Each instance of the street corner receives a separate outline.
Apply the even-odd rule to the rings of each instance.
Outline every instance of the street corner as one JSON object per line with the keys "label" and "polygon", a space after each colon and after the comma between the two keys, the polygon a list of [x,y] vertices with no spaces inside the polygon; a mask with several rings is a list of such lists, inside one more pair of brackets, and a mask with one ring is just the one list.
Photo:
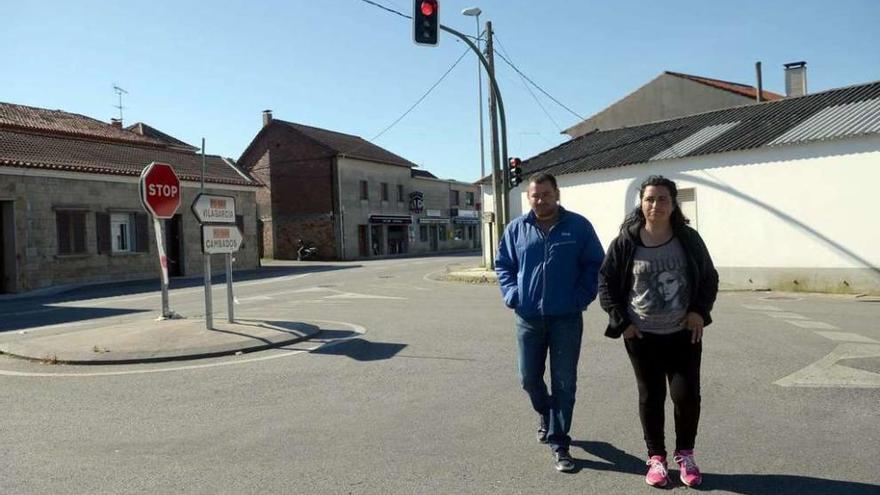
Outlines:
{"label": "street corner", "polygon": [[496,273],[492,270],[487,269],[483,267],[448,267],[444,279],[451,282],[459,282],[475,284],[498,284]]}
{"label": "street corner", "polygon": [[322,330],[321,324],[268,318],[250,318],[219,322],[215,318],[214,327],[208,330],[204,319],[191,318],[127,323],[108,328],[92,328],[47,335],[36,334],[16,341],[0,344],[0,353],[19,358],[51,364],[95,365],[132,364],[201,359],[254,352],[296,343],[317,336]]}

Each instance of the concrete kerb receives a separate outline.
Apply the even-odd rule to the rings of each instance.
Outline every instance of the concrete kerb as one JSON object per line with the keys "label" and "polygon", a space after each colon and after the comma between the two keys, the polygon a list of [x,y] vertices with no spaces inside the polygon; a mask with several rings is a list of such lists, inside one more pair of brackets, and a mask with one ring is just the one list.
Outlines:
{"label": "concrete kerb", "polygon": [[447,266],[447,272],[444,280],[455,282],[461,282],[475,284],[498,284],[496,273],[492,270],[487,269],[483,267],[472,267],[468,268]]}
{"label": "concrete kerb", "polygon": [[150,326],[143,323],[121,325],[109,331],[105,328],[87,329],[46,336],[36,336],[0,344],[0,353],[13,357],[50,364],[91,365],[136,364],[200,359],[253,352],[289,345],[314,337],[321,331],[317,325],[301,322],[285,322],[242,319],[234,323],[215,322],[214,329],[208,330],[203,319],[162,320]]}

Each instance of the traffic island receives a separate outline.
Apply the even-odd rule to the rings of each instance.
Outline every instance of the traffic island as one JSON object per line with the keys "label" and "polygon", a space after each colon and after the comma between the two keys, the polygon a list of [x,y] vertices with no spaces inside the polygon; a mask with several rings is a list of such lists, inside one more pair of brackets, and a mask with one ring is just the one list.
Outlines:
{"label": "traffic island", "polygon": [[497,284],[497,276],[495,272],[482,267],[477,267],[467,268],[458,267],[454,268],[449,268],[445,277],[447,281],[471,283],[476,284]]}
{"label": "traffic island", "polygon": [[288,345],[313,337],[321,331],[319,327],[310,323],[243,319],[231,323],[215,320],[213,329],[207,330],[204,319],[171,319],[153,322],[141,322],[122,324],[109,328],[86,329],[45,336],[34,335],[0,345],[0,353],[15,357],[52,364],[99,365],[145,363],[197,359],[252,352]]}

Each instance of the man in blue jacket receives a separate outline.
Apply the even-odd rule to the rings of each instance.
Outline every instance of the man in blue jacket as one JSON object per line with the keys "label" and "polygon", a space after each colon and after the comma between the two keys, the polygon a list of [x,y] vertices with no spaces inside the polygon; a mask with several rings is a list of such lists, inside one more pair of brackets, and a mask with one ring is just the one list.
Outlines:
{"label": "man in blue jacket", "polygon": [[[528,197],[531,211],[513,221],[507,226],[496,257],[496,270],[505,305],[515,311],[519,354],[519,370],[522,384],[539,416],[538,442],[551,444],[557,471],[571,471],[575,467],[569,451],[571,439],[569,435],[575,398],[577,371],[583,328],[583,312],[597,295],[598,272],[603,259],[604,251],[590,222],[581,215],[567,211],[558,204],[559,192],[555,177],[547,173],[539,173],[529,178]],[[550,358],[550,394],[544,380],[545,364],[549,350]]]}

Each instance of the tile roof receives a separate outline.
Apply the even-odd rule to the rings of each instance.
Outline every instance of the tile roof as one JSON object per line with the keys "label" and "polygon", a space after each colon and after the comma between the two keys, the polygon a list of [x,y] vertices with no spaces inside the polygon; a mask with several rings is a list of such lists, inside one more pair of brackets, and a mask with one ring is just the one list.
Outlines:
{"label": "tile roof", "polygon": [[[680,73],[668,71],[665,71],[666,74],[690,80],[716,88],[732,92],[755,100],[757,93],[757,88],[748,85],[732,82]],[[762,96],[764,101],[776,101],[785,97],[782,95],[765,90],[762,90]]]}
{"label": "tile roof", "polygon": [[334,151],[341,156],[407,167],[416,167],[415,164],[387,150],[369,142],[358,136],[328,130],[281,120],[275,118],[273,121],[291,127],[304,135]]}
{"label": "tile roof", "polygon": [[40,108],[0,102],[0,128],[19,129],[31,132],[44,132],[49,134],[74,136],[105,140],[127,142],[148,145],[167,145],[161,141],[148,136],[143,136],[114,126],[90,117],[58,110],[51,110]]}
{"label": "tile roof", "polygon": [[[200,180],[201,168],[201,155],[190,152],[152,146],[147,147],[126,143],[94,141],[63,136],[53,136],[0,128],[0,166],[8,166],[118,175],[139,176],[143,168],[151,162],[156,161],[168,163],[173,166],[182,180]],[[240,185],[260,185],[255,180],[250,180],[220,156],[206,155],[207,168],[206,182]]]}
{"label": "tile roof", "polygon": [[523,164],[524,173],[547,171],[557,175],[605,169],[658,160],[679,158],[821,140],[836,139],[867,134],[880,134],[880,81],[796,97],[747,105],[630,127],[590,133],[571,140],[527,160]]}
{"label": "tile roof", "polygon": [[172,146],[192,151],[199,151],[201,148],[188,144],[153,127],[141,122],[138,122],[125,128],[126,130],[142,136],[146,136],[150,138],[156,139]]}
{"label": "tile roof", "polygon": [[411,171],[411,177],[418,178],[428,178],[437,179],[438,177],[426,170],[419,169],[413,168]]}

